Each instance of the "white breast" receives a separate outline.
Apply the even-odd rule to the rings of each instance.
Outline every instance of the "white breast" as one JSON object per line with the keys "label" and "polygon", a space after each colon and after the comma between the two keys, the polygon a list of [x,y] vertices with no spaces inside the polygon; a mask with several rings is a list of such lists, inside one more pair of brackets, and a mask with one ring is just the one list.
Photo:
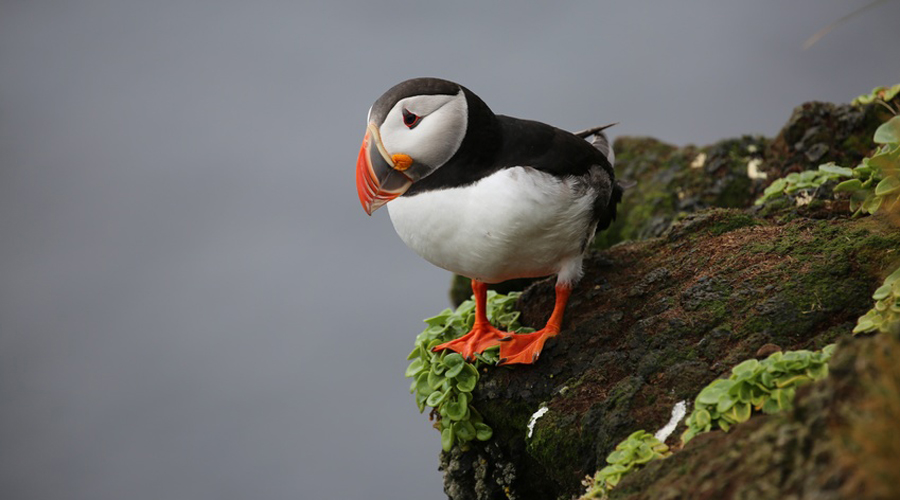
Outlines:
{"label": "white breast", "polygon": [[417,194],[413,196],[398,198],[387,204],[391,220],[401,239],[413,250],[431,263],[458,274],[490,283],[523,277],[535,277],[558,274],[560,282],[573,282],[581,276],[582,243],[590,236],[592,208],[595,192],[572,178],[562,180],[529,167],[515,167],[502,170],[472,185]]}

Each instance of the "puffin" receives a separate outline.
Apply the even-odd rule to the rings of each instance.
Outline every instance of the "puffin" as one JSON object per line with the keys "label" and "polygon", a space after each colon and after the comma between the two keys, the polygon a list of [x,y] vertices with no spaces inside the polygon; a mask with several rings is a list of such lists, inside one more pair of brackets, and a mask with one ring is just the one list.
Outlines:
{"label": "puffin", "polygon": [[[395,231],[407,246],[432,264],[470,279],[476,306],[473,330],[459,338],[435,347],[435,352],[447,349],[460,353],[468,362],[487,348],[499,345],[499,364],[532,364],[537,360],[546,341],[560,332],[566,305],[574,286],[582,276],[582,260],[596,232],[608,228],[615,216],[624,189],[615,179],[613,150],[603,130],[610,125],[573,133],[539,122],[495,114],[476,94],[460,84],[437,78],[415,78],[399,83],[380,96],[369,109],[366,130],[356,165],[356,180],[359,199],[368,216],[386,204]],[[532,333],[515,334],[493,327],[486,316],[486,286],[516,278],[532,278],[556,275],[555,305],[545,327]]]}

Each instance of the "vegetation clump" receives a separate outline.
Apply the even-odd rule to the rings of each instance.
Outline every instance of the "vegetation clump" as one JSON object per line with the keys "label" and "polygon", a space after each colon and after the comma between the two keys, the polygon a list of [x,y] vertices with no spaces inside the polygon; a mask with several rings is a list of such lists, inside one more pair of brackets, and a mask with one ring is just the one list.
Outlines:
{"label": "vegetation clump", "polygon": [[[833,192],[847,192],[850,196],[850,208],[854,216],[865,214],[873,214],[880,210],[887,212],[898,208],[900,201],[900,116],[895,116],[877,128],[872,141],[879,146],[872,155],[863,159],[861,163],[852,169],[831,163],[820,165],[818,169],[792,173],[773,182],[765,190],[763,194],[754,204],[760,205],[786,194],[790,195],[806,189],[815,189],[832,180],[845,179],[834,187]],[[872,95],[882,95],[890,101],[900,90],[900,85],[887,89],[876,89]],[[879,101],[892,110],[884,101]],[[864,96],[856,100],[871,97]],[[873,96],[868,102],[877,98]]]}
{"label": "vegetation clump", "polygon": [[874,307],[857,320],[857,324],[853,330],[853,334],[885,332],[900,328],[900,266],[887,277],[883,283],[873,294],[872,298],[876,301]]}
{"label": "vegetation clump", "polygon": [[896,96],[900,95],[900,83],[888,88],[881,86],[875,88],[868,94],[859,96],[852,101],[852,104],[857,105],[864,105],[874,103],[885,105],[890,110],[896,114],[895,110],[888,105],[887,103],[893,100]]}
{"label": "vegetation clump", "polygon": [[700,391],[695,401],[694,409],[687,421],[687,429],[681,437],[685,444],[698,434],[712,430],[714,425],[727,432],[732,425],[748,420],[754,411],[773,413],[791,408],[796,388],[805,383],[826,377],[828,373],[828,363],[834,348],[833,343],[819,351],[802,350],[774,353],[764,360],[749,359],[735,366],[730,377],[726,379],[717,379]]}
{"label": "vegetation clump", "polygon": [[[407,358],[412,361],[406,370],[405,376],[413,379],[410,388],[420,412],[427,406],[433,408],[432,414],[437,416],[438,421],[435,425],[441,432],[441,440],[443,451],[449,451],[456,444],[466,448],[468,443],[473,440],[485,441],[491,438],[492,430],[473,406],[473,391],[479,379],[479,368],[486,365],[497,365],[499,348],[493,348],[476,355],[476,363],[467,363],[460,354],[449,350],[433,352],[434,347],[462,336],[471,330],[475,317],[475,304],[473,300],[464,301],[455,311],[448,308],[436,316],[426,319],[427,328],[417,336],[414,349]],[[491,323],[500,328],[512,332],[525,332],[533,330],[522,327],[518,321],[520,313],[513,308],[520,293],[500,294],[488,290],[486,314]]]}
{"label": "vegetation clump", "polygon": [[614,451],[606,458],[608,465],[598,471],[590,481],[589,490],[580,500],[599,498],[604,498],[612,488],[616,486],[624,475],[654,460],[665,458],[672,454],[668,446],[654,436],[643,430],[635,432],[616,446]]}
{"label": "vegetation clump", "polygon": [[[712,430],[714,425],[727,432],[732,425],[749,420],[754,411],[770,414],[791,408],[797,386],[824,378],[828,375],[828,363],[836,345],[831,344],[818,351],[803,350],[774,353],[763,361],[749,359],[735,366],[730,377],[726,379],[717,379],[700,391],[696,398],[693,412],[686,419],[687,429],[682,435],[682,445],[697,435]],[[611,489],[617,485],[625,475],[639,469],[651,461],[668,457],[672,453],[667,445],[644,430],[638,430],[618,444],[606,460],[608,464],[587,481],[588,491],[579,500],[605,498]]]}

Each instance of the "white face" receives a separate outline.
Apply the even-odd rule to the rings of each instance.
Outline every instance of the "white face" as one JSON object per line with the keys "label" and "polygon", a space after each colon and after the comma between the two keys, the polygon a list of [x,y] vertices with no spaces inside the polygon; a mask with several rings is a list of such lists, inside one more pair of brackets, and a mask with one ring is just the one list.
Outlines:
{"label": "white face", "polygon": [[467,101],[464,93],[461,89],[457,95],[424,95],[408,97],[397,102],[390,111],[379,128],[383,145],[389,154],[405,154],[411,157],[416,164],[427,166],[430,172],[447,162],[458,150],[466,134],[468,119]]}

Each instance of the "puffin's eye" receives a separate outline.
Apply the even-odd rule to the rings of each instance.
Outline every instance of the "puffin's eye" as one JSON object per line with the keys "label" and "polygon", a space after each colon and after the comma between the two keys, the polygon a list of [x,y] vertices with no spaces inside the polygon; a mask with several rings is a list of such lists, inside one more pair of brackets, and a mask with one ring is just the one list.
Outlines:
{"label": "puffin's eye", "polygon": [[404,109],[403,112],[403,121],[406,126],[411,129],[415,127],[418,123],[420,121],[421,117]]}

